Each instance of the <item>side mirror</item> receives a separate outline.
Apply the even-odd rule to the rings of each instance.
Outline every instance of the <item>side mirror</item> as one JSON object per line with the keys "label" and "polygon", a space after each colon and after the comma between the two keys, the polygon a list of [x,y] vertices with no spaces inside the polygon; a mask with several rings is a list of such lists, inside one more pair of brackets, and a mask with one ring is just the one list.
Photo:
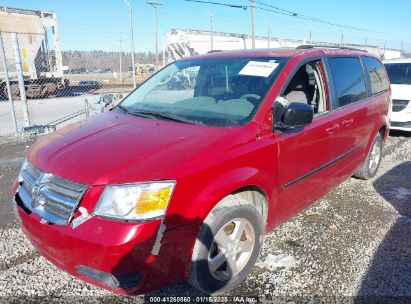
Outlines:
{"label": "side mirror", "polygon": [[277,127],[281,129],[291,129],[300,128],[310,124],[312,122],[314,114],[313,107],[309,104],[297,102],[292,102],[285,108],[283,117],[281,123]]}

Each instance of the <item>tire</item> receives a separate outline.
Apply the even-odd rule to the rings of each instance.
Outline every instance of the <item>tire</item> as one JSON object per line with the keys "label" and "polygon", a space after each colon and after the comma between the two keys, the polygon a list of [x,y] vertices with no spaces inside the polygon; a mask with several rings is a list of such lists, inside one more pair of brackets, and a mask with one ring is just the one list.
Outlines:
{"label": "tire", "polygon": [[53,95],[57,92],[57,85],[54,83],[49,82],[51,83],[46,83],[44,86],[46,90],[47,91],[43,93],[44,95],[42,96],[43,98],[46,97]]}
{"label": "tire", "polygon": [[375,137],[373,142],[367,155],[367,157],[361,168],[353,176],[360,179],[366,180],[370,179],[375,176],[378,170],[379,166],[381,162],[382,154],[382,138],[380,133],[377,133],[376,137]]}
{"label": "tire", "polygon": [[[17,84],[11,84],[10,88],[11,90],[12,99],[15,100],[20,99],[20,92],[19,85]],[[7,95],[7,88],[5,88],[6,91],[5,92]]]}
{"label": "tire", "polygon": [[41,92],[39,97],[37,98],[46,98],[48,95],[48,90],[47,85],[42,85],[41,88]]}
{"label": "tire", "polygon": [[[239,285],[251,271],[254,264],[260,252],[263,238],[262,233],[263,226],[261,217],[257,210],[251,204],[238,204],[240,205],[217,208],[211,212],[204,222],[194,246],[190,270],[189,283],[194,287],[207,294],[220,294]],[[229,268],[229,263],[234,266]],[[227,257],[231,255],[231,259]]]}

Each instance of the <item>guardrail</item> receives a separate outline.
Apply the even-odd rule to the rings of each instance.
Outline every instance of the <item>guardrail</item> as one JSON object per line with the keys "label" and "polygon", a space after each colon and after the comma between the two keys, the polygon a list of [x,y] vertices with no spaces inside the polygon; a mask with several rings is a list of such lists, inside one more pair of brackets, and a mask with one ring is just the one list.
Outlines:
{"label": "guardrail", "polygon": [[108,109],[111,109],[115,101],[114,94],[103,94],[96,97],[94,104],[98,106],[92,106],[87,98],[84,101],[84,109],[70,114],[62,117],[58,119],[54,120],[49,123],[40,125],[34,125],[22,128],[23,134],[35,134],[33,135],[41,134],[45,134],[53,132],[58,129],[57,127],[66,122],[82,115],[85,115],[85,118],[89,118],[92,110],[94,115],[101,113]]}

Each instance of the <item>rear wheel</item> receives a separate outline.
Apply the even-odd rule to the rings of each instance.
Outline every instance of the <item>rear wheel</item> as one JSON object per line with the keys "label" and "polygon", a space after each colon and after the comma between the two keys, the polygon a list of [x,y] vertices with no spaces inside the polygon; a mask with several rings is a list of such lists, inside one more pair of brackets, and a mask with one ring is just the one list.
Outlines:
{"label": "rear wheel", "polygon": [[212,211],[204,223],[194,247],[190,272],[189,281],[191,285],[205,293],[212,294],[221,293],[233,288],[241,283],[250,272],[260,252],[262,240],[262,220],[260,215],[256,209],[251,205],[241,205],[219,208]]}
{"label": "rear wheel", "polygon": [[378,170],[378,168],[380,164],[382,156],[382,138],[380,133],[377,133],[377,134],[372,144],[365,161],[361,168],[354,174],[355,177],[366,180],[371,178],[375,176]]}

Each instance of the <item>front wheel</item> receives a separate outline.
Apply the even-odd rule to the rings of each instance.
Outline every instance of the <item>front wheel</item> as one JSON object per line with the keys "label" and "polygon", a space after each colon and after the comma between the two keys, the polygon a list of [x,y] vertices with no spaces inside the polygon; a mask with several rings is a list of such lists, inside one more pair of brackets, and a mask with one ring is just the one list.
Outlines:
{"label": "front wheel", "polygon": [[360,169],[354,174],[354,178],[355,177],[366,180],[371,178],[375,176],[378,170],[378,168],[380,164],[382,156],[382,138],[379,132],[377,134],[371,146],[366,159],[364,163]]}
{"label": "front wheel", "polygon": [[262,220],[260,215],[256,209],[250,205],[236,205],[238,206],[223,207],[212,211],[203,224],[194,248],[193,253],[189,281],[192,286],[208,294],[216,294],[224,292],[240,284],[251,271],[260,251],[262,242]]}

